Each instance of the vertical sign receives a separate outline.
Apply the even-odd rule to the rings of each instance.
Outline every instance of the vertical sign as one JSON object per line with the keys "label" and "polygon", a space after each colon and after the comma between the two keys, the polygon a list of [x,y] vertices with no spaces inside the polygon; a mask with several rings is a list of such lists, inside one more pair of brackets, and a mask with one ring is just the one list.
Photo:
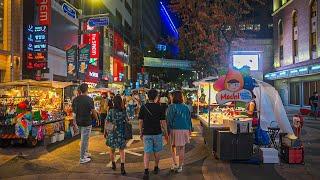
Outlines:
{"label": "vertical sign", "polygon": [[82,80],[86,79],[85,78],[85,75],[87,71],[88,67],[88,65],[90,57],[90,50],[91,48],[89,44],[87,44],[84,46],[79,48],[79,53],[78,70],[78,78]]}
{"label": "vertical sign", "polygon": [[77,46],[72,46],[72,47],[66,50],[67,69],[67,78],[70,80],[74,80],[76,79],[76,75],[77,71],[76,69],[77,65],[76,67],[77,51]]}
{"label": "vertical sign", "polygon": [[38,13],[39,13],[38,17],[39,21],[39,24],[42,25],[50,26],[51,24],[51,0],[37,0],[37,3],[39,11]]}
{"label": "vertical sign", "polygon": [[26,36],[26,51],[27,69],[32,70],[42,70],[47,68],[47,59],[48,43],[47,26],[35,25],[28,25],[26,29],[25,38]]}

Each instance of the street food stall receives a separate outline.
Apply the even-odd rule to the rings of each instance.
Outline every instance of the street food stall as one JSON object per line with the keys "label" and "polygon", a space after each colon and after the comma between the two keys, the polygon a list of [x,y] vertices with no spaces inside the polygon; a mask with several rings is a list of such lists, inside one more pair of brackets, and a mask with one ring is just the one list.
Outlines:
{"label": "street food stall", "polygon": [[[248,73],[237,70],[229,69],[227,74],[208,82],[203,80],[199,82],[193,83],[200,88],[202,84],[209,84],[209,94],[208,104],[211,104],[211,97],[214,93],[216,105],[209,106],[208,111],[199,111],[198,115],[202,128],[202,133],[205,142],[210,150],[214,153],[216,157],[222,160],[247,160],[253,157],[253,145],[259,140],[260,136],[259,132],[264,131],[268,137],[269,130],[274,128],[270,126],[279,126],[279,130],[287,134],[287,137],[292,138],[294,135],[280,98],[278,94],[272,86],[260,81],[253,79]],[[266,162],[278,162],[278,152],[275,145],[273,148],[260,148],[261,154],[267,154],[271,152],[273,155],[271,161],[267,160]],[[251,115],[251,105],[254,100],[255,104],[254,113]],[[265,145],[272,145],[269,138]],[[198,101],[201,102],[200,97]]]}
{"label": "street food stall", "polygon": [[68,82],[46,81],[21,80],[19,81],[9,82],[0,84],[0,146],[7,146],[13,143],[20,142],[18,143],[26,142],[31,146],[35,146],[38,142],[46,140],[46,143],[52,143],[64,140],[66,134],[71,126],[75,126],[74,131],[78,131],[75,123],[67,120],[64,110],[64,98],[64,88],[73,84]]}

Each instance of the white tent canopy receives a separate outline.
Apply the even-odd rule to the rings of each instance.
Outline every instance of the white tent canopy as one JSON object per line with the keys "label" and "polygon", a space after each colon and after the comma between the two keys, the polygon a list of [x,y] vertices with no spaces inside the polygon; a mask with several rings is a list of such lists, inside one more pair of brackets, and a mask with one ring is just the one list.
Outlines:
{"label": "white tent canopy", "polygon": [[213,83],[215,82],[213,81],[215,81],[220,77],[214,76],[210,76],[208,77],[207,77],[198,81],[193,82],[193,85],[198,86],[202,84]]}
{"label": "white tent canopy", "polygon": [[27,79],[25,80],[20,80],[11,82],[3,83],[0,84],[0,88],[9,88],[13,86],[36,86],[43,87],[60,88],[65,88],[65,87],[73,85],[73,83],[71,82],[67,82],[49,81],[38,81]]}
{"label": "white tent canopy", "polygon": [[291,137],[295,137],[284,107],[281,99],[277,91],[274,87],[267,83],[257,80],[255,81],[257,82],[259,87],[254,88],[253,92],[256,96],[257,111],[258,109],[260,116],[260,125],[263,130],[268,130],[268,127],[272,127],[276,124],[278,125],[282,132],[287,133]]}

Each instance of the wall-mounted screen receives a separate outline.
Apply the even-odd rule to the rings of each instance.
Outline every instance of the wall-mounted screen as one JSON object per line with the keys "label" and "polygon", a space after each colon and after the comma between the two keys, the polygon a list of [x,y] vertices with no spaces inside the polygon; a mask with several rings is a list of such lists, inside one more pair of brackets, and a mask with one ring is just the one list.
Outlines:
{"label": "wall-mounted screen", "polygon": [[233,55],[233,66],[237,68],[242,68],[244,66],[248,66],[251,68],[249,69],[255,71],[259,70],[259,56],[258,54],[254,54],[252,55]]}

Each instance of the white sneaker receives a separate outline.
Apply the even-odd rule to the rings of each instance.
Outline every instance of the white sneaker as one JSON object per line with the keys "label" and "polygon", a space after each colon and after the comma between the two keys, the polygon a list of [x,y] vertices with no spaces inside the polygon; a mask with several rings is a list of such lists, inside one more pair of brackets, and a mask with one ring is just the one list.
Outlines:
{"label": "white sneaker", "polygon": [[181,166],[177,168],[176,171],[177,173],[181,173],[183,170],[182,166]]}
{"label": "white sneaker", "polygon": [[172,164],[172,166],[170,170],[172,171],[176,171],[178,167],[176,164]]}
{"label": "white sneaker", "polygon": [[86,152],[84,156],[84,157],[89,158],[91,158],[91,154],[87,152]]}
{"label": "white sneaker", "polygon": [[85,157],[82,159],[80,159],[80,164],[82,164],[90,162],[92,160],[89,158]]}

